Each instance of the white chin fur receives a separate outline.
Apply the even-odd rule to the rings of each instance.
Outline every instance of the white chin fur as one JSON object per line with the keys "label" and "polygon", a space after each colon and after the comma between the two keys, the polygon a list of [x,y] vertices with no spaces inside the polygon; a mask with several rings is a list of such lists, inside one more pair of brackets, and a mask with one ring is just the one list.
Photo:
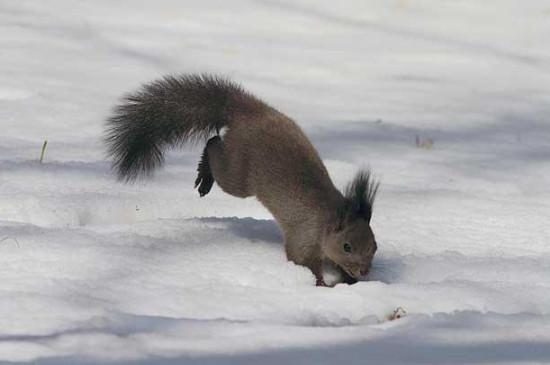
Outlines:
{"label": "white chin fur", "polygon": [[329,263],[324,263],[323,266],[323,278],[325,282],[328,286],[332,286],[338,283],[342,282],[342,276],[339,270],[333,265]]}

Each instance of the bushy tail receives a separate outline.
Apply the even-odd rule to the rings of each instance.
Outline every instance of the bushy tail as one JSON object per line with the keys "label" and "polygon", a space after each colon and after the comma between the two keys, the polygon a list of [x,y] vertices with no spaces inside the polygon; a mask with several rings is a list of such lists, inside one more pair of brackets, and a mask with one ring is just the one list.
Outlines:
{"label": "bushy tail", "polygon": [[262,103],[237,85],[224,78],[206,75],[183,75],[179,76],[168,76],[143,86],[137,91],[125,96],[122,103],[116,107],[112,116],[108,119],[105,138],[108,154],[113,160],[112,164],[120,180],[131,181],[142,175],[150,175],[156,167],[161,166],[164,160],[163,153],[166,148],[179,146],[185,143],[193,143],[207,138],[229,124],[236,113],[249,112],[262,107]]}

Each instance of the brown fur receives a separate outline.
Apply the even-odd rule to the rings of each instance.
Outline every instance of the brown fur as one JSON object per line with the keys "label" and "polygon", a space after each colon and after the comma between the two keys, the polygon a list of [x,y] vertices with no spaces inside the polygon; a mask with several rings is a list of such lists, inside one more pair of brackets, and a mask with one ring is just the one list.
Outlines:
{"label": "brown fur", "polygon": [[[214,181],[227,193],[241,198],[255,196],[273,215],[283,231],[287,259],[311,269],[320,285],[325,285],[322,272],[324,264],[328,263],[342,269],[342,281],[351,283],[368,272],[377,246],[369,224],[372,212],[372,205],[378,184],[373,182],[368,172],[360,172],[348,188],[345,196],[335,188],[318,153],[301,129],[289,118],[228,81],[208,76],[195,76],[191,75],[155,82],[163,93],[147,95],[143,92],[129,97],[139,106],[143,112],[135,112],[128,104],[119,106],[117,115],[110,119],[107,142],[121,178],[134,178],[142,172],[146,173],[156,164],[148,162],[151,144],[156,143],[155,153],[162,150],[162,143],[170,145],[184,142],[195,134],[214,127],[219,135],[208,140],[199,166],[197,182],[201,196],[206,195]],[[179,121],[177,112],[169,118],[164,118],[162,126],[155,125],[156,120],[163,112],[163,98],[181,100],[174,93],[185,95],[191,89],[207,96],[191,105],[184,97],[174,108],[183,110],[179,115],[192,118]],[[208,113],[209,103],[213,110],[210,114],[201,115],[199,132],[191,130],[199,123],[192,121],[193,111]],[[133,139],[136,124],[140,125],[140,141]],[[125,146],[131,146],[137,151],[145,151],[137,157]],[[147,103],[160,108],[152,112]],[[344,243],[349,243],[350,253],[344,250]],[[139,165],[135,161],[146,161],[148,165]],[[165,142],[159,136],[170,136]],[[162,152],[157,159],[162,163]],[[216,100],[208,100],[209,95]]]}

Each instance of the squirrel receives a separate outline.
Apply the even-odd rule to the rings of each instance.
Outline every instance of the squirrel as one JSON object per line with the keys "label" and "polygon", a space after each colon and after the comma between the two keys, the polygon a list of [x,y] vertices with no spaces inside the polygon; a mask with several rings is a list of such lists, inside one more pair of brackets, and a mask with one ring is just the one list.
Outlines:
{"label": "squirrel", "polygon": [[204,74],[184,74],[176,76],[167,76],[142,86],[139,90],[126,95],[107,120],[104,140],[112,165],[120,180],[130,182],[142,176],[151,175],[154,169],[162,165],[164,160],[163,153],[165,149],[189,143],[206,142],[199,164],[195,185],[201,197],[205,196],[216,182],[224,192],[240,198],[255,196],[273,215],[283,233],[286,255],[289,260],[309,268],[314,275],[318,286],[327,286],[322,273],[328,269],[335,269],[340,275],[336,282],[352,284],[369,273],[377,245],[370,223],[374,201],[379,185],[372,177],[370,170],[361,168],[342,193],[333,184],[319,154],[301,129],[293,120],[246,91],[239,85],[223,77]]}

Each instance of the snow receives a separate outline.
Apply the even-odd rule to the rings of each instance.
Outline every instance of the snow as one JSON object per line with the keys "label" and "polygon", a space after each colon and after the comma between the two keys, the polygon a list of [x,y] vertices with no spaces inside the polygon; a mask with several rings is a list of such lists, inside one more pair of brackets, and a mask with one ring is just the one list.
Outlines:
{"label": "snow", "polygon": [[[0,266],[0,362],[47,364],[137,363],[142,364],[334,364],[381,364],[550,363],[550,123],[550,86],[549,7],[546,1],[373,1],[365,2],[293,1],[203,1],[196,3],[165,0],[152,2],[98,0],[92,1],[0,1]],[[104,119],[122,94],[163,74],[182,72],[215,72],[232,78],[301,124],[321,154],[337,186],[343,187],[358,167],[369,165],[382,181],[372,223],[379,246],[370,281],[319,289],[310,271],[286,261],[280,233],[268,212],[254,199],[242,200],[226,195],[217,186],[203,199],[192,188],[201,146],[170,152],[166,165],[153,179],[132,185],[118,183],[109,169],[100,140]],[[387,320],[399,306],[407,313],[402,319]],[[48,140],[44,163],[38,162],[43,141]],[[416,146],[416,139],[434,145]]]}

